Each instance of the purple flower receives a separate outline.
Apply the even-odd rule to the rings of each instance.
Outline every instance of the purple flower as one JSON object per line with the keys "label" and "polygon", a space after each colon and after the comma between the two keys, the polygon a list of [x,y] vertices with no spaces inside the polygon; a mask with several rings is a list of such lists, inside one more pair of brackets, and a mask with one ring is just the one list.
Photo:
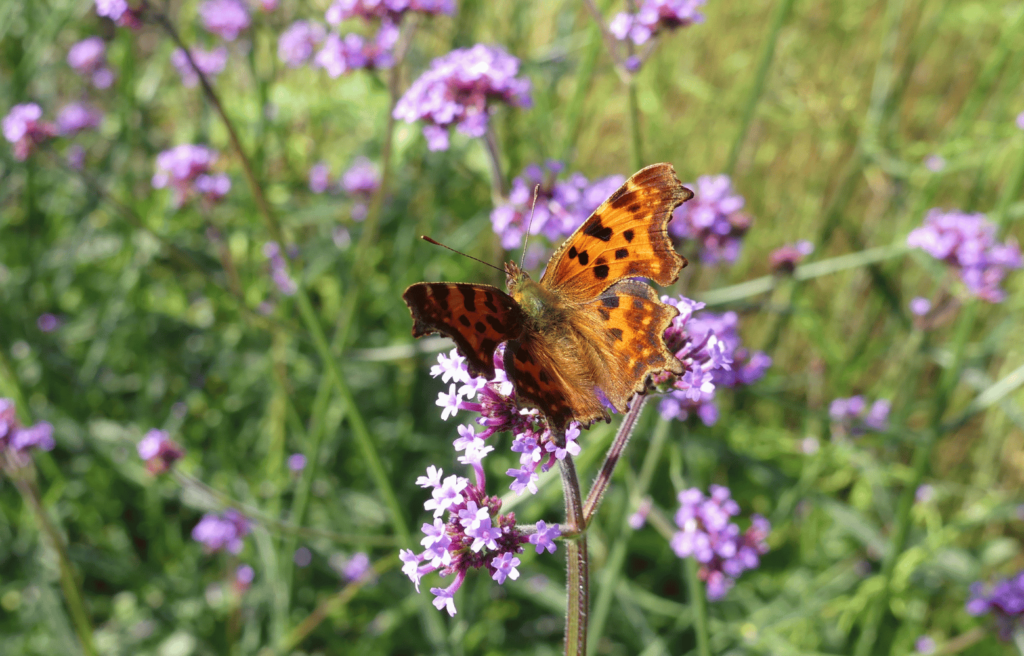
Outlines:
{"label": "purple flower", "polygon": [[289,470],[297,473],[303,471],[307,464],[307,460],[306,456],[300,453],[295,453],[288,457],[287,464]]}
{"label": "purple flower", "polygon": [[652,500],[650,496],[645,496],[641,501],[636,511],[629,517],[628,522],[630,526],[633,530],[638,530],[643,527],[646,522],[647,517],[652,507]]}
{"label": "purple flower", "polygon": [[426,121],[423,130],[430,150],[446,150],[448,146],[448,128],[453,125],[469,137],[483,137],[487,127],[489,115],[495,103],[501,102],[520,107],[527,107],[531,104],[529,79],[515,76],[519,73],[519,60],[497,47],[479,44],[468,49],[455,50],[433,61],[429,69],[412,84],[396,105],[393,113],[395,118],[411,123],[420,120]]}
{"label": "purple flower", "polygon": [[205,29],[228,41],[232,41],[236,39],[240,32],[248,28],[250,24],[250,17],[247,7],[238,0],[206,0],[199,6],[199,12]]}
{"label": "purple flower", "polygon": [[922,249],[934,257],[944,262],[956,271],[970,294],[992,303],[1001,302],[1005,297],[1005,292],[999,287],[1009,270],[1021,268],[1024,264],[1018,244],[1012,238],[1002,243],[996,241],[996,226],[982,214],[965,214],[958,211],[945,211],[932,208],[925,218],[923,225],[910,232],[907,238],[908,246]]}
{"label": "purple flower", "polygon": [[931,501],[934,496],[934,489],[932,485],[926,484],[921,484],[915,492],[915,502],[923,504]]}
{"label": "purple flower", "polygon": [[196,193],[205,194],[218,190],[218,185],[223,189],[223,180],[214,185],[212,180],[205,180],[200,189],[197,183],[199,178],[209,174],[211,167],[218,157],[217,152],[204,146],[191,144],[183,144],[162,152],[156,158],[156,172],[152,179],[152,187],[159,189],[170,186],[173,191],[173,204],[177,208],[190,196]]}
{"label": "purple flower", "polygon": [[697,242],[700,248],[700,258],[706,264],[715,264],[719,262],[733,263],[738,256],[742,238],[751,225],[752,219],[741,211],[745,203],[745,199],[734,191],[730,178],[725,175],[702,176],[697,180],[694,198],[677,209],[674,214],[674,221],[669,224],[669,233],[678,238]]}
{"label": "purple flower", "polygon": [[785,273],[792,273],[796,267],[805,257],[813,252],[814,246],[810,241],[802,240],[791,244],[787,244],[775,250],[770,254],[769,258],[771,269],[776,272]]}
{"label": "purple flower", "polygon": [[254,579],[255,573],[251,565],[243,564],[236,569],[235,579],[234,583],[236,592],[242,593],[248,590]]}
{"label": "purple flower", "polygon": [[102,120],[104,114],[84,103],[76,102],[62,108],[57,115],[57,132],[63,136],[71,136],[83,130],[98,128]]}
{"label": "purple flower", "polygon": [[393,49],[399,34],[398,29],[393,23],[384,22],[371,42],[359,34],[351,33],[340,36],[333,34],[328,35],[321,49],[315,56],[314,64],[324,69],[330,77],[335,78],[358,69],[387,69],[393,65]]}
{"label": "purple flower", "polygon": [[141,17],[142,7],[136,9],[132,9],[127,0],[95,0],[96,11],[97,15],[108,18],[114,21],[117,25],[134,29],[140,28],[142,24]]}
{"label": "purple flower", "polygon": [[107,88],[113,83],[114,76],[112,72],[107,66],[105,44],[102,38],[93,36],[85,39],[73,45],[68,51],[67,60],[68,64],[79,73],[90,77],[94,87],[101,89]]}
{"label": "purple flower", "polygon": [[169,434],[165,431],[157,429],[150,429],[137,446],[137,451],[141,459],[145,461],[149,472],[155,475],[165,472],[178,460],[184,456],[184,449],[170,439]]}
{"label": "purple flower", "polygon": [[81,170],[84,166],[86,153],[84,148],[78,144],[73,144],[68,149],[65,156],[65,160],[70,168],[77,170]]}
{"label": "purple flower", "polygon": [[529,543],[535,545],[536,553],[538,554],[542,553],[546,550],[551,553],[555,552],[557,547],[554,541],[561,535],[560,528],[557,524],[548,525],[543,520],[539,520],[536,525],[537,532],[529,536]]}
{"label": "purple flower", "polygon": [[6,398],[0,398],[0,452],[10,449],[20,462],[27,462],[27,451],[33,448],[51,452],[55,445],[53,437],[53,426],[47,422],[41,422],[29,427],[22,427],[17,418],[13,400]]}
{"label": "purple flower", "polygon": [[911,312],[917,316],[924,316],[931,310],[931,302],[929,299],[922,297],[915,297],[910,301],[909,306]]}
{"label": "purple flower", "polygon": [[936,643],[934,639],[926,635],[922,635],[915,641],[915,652],[928,656],[935,653],[936,647]]}
{"label": "purple flower", "polygon": [[229,176],[223,173],[218,173],[214,174],[202,174],[197,177],[194,184],[195,191],[205,198],[211,201],[215,201],[220,199],[227,195],[231,188],[231,182]]}
{"label": "purple flower", "polygon": [[508,578],[515,580],[519,578],[519,573],[516,567],[522,562],[510,552],[506,552],[492,558],[491,566],[494,570],[491,578],[501,584]]}
{"label": "purple flower", "polygon": [[694,557],[700,564],[699,577],[706,583],[708,599],[720,600],[733,585],[735,579],[745,571],[758,568],[761,556],[769,550],[765,539],[772,528],[766,519],[756,514],[752,516],[750,528],[741,533],[739,527],[730,520],[741,511],[727,488],[713,485],[710,489],[710,496],[705,496],[697,487],[682,491],[678,496],[680,507],[675,514],[675,522],[680,530],[673,535],[670,545],[679,558]]}
{"label": "purple flower", "polygon": [[336,25],[346,20],[358,17],[367,20],[386,20],[397,24],[406,12],[415,12],[425,14],[454,14],[455,8],[454,0],[335,0],[328,9],[326,13],[326,19],[329,24]]}
{"label": "purple flower", "polygon": [[24,161],[29,156],[34,148],[56,134],[56,129],[54,125],[40,120],[42,116],[42,109],[35,103],[27,103],[13,106],[2,122],[2,128],[5,139],[12,144],[15,160]]}
{"label": "purple flower", "polygon": [[696,10],[704,4],[705,0],[644,0],[639,6],[636,14],[618,13],[609,25],[609,30],[617,40],[630,40],[637,45],[642,45],[662,31],[669,31],[704,21],[704,16]]}
{"label": "purple flower", "polygon": [[310,191],[317,194],[324,193],[329,188],[330,182],[330,171],[328,165],[323,162],[319,162],[310,168],[308,175],[308,182]]}
{"label": "purple flower", "polygon": [[372,572],[372,569],[368,555],[359,551],[346,561],[341,568],[341,574],[349,582],[357,581],[362,579]]}
{"label": "purple flower", "polygon": [[280,247],[275,241],[269,241],[264,244],[263,249],[264,255],[268,258],[270,267],[272,280],[278,288],[281,293],[287,296],[292,296],[297,292],[298,286],[289,274],[287,265],[281,253]]}
{"label": "purple flower", "polygon": [[1021,112],[1016,118],[1016,124],[1019,129],[1024,130],[1024,112]]}
{"label": "purple flower", "polygon": [[205,514],[198,524],[192,530],[192,538],[196,541],[202,543],[208,552],[214,552],[224,550],[237,555],[243,547],[243,539],[250,531],[250,524],[248,519],[233,509],[228,509],[223,515]]}
{"label": "purple flower", "polygon": [[966,605],[967,613],[976,616],[991,613],[994,617],[1000,637],[1008,641],[1015,631],[1021,629],[1024,616],[1024,571],[1009,579],[1001,580],[990,586],[986,586],[980,582],[972,584],[970,590],[971,596]]}
{"label": "purple flower", "polygon": [[366,157],[357,157],[351,167],[342,175],[341,184],[342,189],[349,195],[368,199],[380,186],[380,176],[375,166]]}
{"label": "purple flower", "polygon": [[298,567],[303,568],[308,566],[312,560],[312,553],[308,548],[303,546],[296,549],[293,555],[293,561]]}
{"label": "purple flower", "polygon": [[859,435],[869,430],[880,432],[887,430],[888,425],[887,421],[891,406],[890,401],[883,399],[878,399],[869,408],[863,397],[859,395],[847,398],[838,398],[832,401],[829,412],[834,429],[852,435]]}
{"label": "purple flower", "polygon": [[946,160],[942,157],[938,155],[933,154],[926,157],[924,161],[925,167],[930,171],[937,173],[943,171],[947,164]]}
{"label": "purple flower", "polygon": [[39,330],[45,333],[53,332],[59,325],[59,320],[53,313],[44,313],[37,318],[37,326]]}
{"label": "purple flower", "polygon": [[[559,242],[572,233],[625,179],[621,176],[610,176],[590,182],[581,174],[575,173],[560,179],[555,178],[565,169],[559,161],[548,161],[544,167],[534,164],[526,167],[520,176],[513,180],[508,202],[495,208],[491,213],[493,231],[500,236],[503,248],[510,250],[520,247],[529,223],[531,235],[543,234],[550,242]],[[538,184],[537,206],[533,209],[533,193]],[[534,218],[530,223],[531,210]]]}
{"label": "purple flower", "polygon": [[179,48],[171,53],[171,62],[178,72],[182,80],[183,85],[189,88],[195,87],[200,81],[196,69],[209,79],[211,79],[224,70],[227,62],[228,52],[226,47],[222,46],[209,51],[194,48],[190,51],[196,68],[190,63],[185,51]]}
{"label": "purple flower", "polygon": [[695,314],[705,306],[682,296],[675,298],[665,296],[662,301],[676,307],[680,312],[665,333],[665,342],[687,369],[680,379],[666,373],[658,376],[655,382],[671,384],[672,389],[661,401],[659,410],[664,418],[685,420],[694,412],[707,426],[717,422],[718,414],[715,398],[719,387],[732,388],[753,383],[761,378],[771,364],[771,358],[762,352],[751,352],[743,347],[738,332],[738,315],[734,312],[719,314],[704,312]]}
{"label": "purple flower", "polygon": [[[432,603],[438,610],[445,609],[452,618],[456,615],[456,610],[454,602],[454,594],[457,588],[453,589],[456,583],[454,583],[448,588],[431,588],[430,592],[436,596]],[[456,582],[461,583],[457,578]]]}
{"label": "purple flower", "polygon": [[323,41],[326,36],[326,29],[320,24],[300,20],[295,22],[284,31],[279,38],[278,45],[278,57],[289,67],[296,68],[310,60],[317,45]]}

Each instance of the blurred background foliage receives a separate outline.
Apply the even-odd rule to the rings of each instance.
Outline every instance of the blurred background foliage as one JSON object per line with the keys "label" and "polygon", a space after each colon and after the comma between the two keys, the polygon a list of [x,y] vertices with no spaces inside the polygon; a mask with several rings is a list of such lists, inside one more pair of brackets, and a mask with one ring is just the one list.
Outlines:
{"label": "blurred background foliage", "polygon": [[[52,421],[58,447],[33,456],[42,505],[65,537],[101,654],[559,653],[562,645],[563,555],[523,555],[522,577],[499,588],[483,574],[469,577],[455,619],[436,612],[396,569],[401,534],[355,433],[362,422],[392,486],[406,532],[428,518],[414,478],[429,464],[458,469],[449,444],[457,436],[433,403],[442,386],[427,375],[437,343],[414,345],[401,291],[420,279],[503,283],[495,272],[417,240],[424,233],[492,263],[507,258],[490,227],[491,179],[483,141],[455,134],[448,152],[429,152],[418,125],[396,124],[388,190],[376,234],[365,238],[344,196],[308,192],[307,169],[322,159],[337,176],[359,155],[380,164],[388,122],[387,73],[357,72],[334,80],[309,67],[289,70],[277,57],[277,35],[296,18],[320,18],[327,3],[283,1],[231,44],[229,66],[215,84],[295,257],[292,262],[355,403],[340,395],[297,303],[274,289],[261,248],[271,238],[222,122],[198,88],[184,88],[168,59],[175,46],[155,25],[117,29],[86,1],[0,2],[0,93],[4,108],[34,100],[52,116],[59,104],[86,96],[106,113],[99,130],[74,138],[87,150],[83,177],[63,165],[65,143],[44,148],[22,163],[0,147],[0,394],[17,400],[23,421]],[[674,422],[648,493],[670,515],[678,486],[728,484],[742,508],[772,520],[771,551],[706,617],[712,654],[907,654],[924,634],[947,653],[1014,653],[986,623],[963,610],[969,583],[1020,571],[1024,419],[1016,380],[992,389],[1024,362],[1022,277],[1010,275],[1002,304],[969,303],[924,330],[906,308],[911,297],[933,295],[950,284],[942,266],[904,248],[906,235],[932,206],[984,212],[1020,237],[1023,134],[1013,120],[1024,108],[1024,7],[1018,2],[755,2],[706,4],[706,22],[664,37],[635,80],[643,163],[672,161],[684,181],[727,172],[755,220],[735,265],[702,266],[693,253],[676,291],[738,313],[745,343],[775,359],[765,380],[722,397],[717,425]],[[580,2],[459,2],[456,15],[420,21],[399,78],[404,89],[436,56],[481,42],[499,44],[520,60],[533,85],[531,109],[504,108],[494,116],[507,179],[531,163],[556,158],[591,178],[634,172],[628,88],[614,70],[597,25]],[[656,529],[621,530],[656,416],[652,405],[590,533],[594,595],[611,594],[595,654],[686,653],[697,648],[682,564]],[[18,490],[0,477],[0,654],[82,654],[60,589],[58,560]],[[157,152],[190,141],[216,147],[234,187],[221,204],[176,207],[150,184]],[[207,555],[189,534],[204,512],[232,506],[252,510],[255,528],[239,556]],[[828,403],[856,393],[894,401],[890,431],[830,440]],[[105,38],[115,85],[95,91],[64,63],[69,46],[91,34]],[[176,477],[148,475],[134,445],[151,427],[165,429],[188,451]],[[816,244],[814,275],[768,279],[770,250],[801,238]],[[536,496],[515,502],[520,522],[563,517],[556,480]],[[335,562],[358,551],[368,552],[381,573],[371,583],[347,587]],[[613,430],[602,425],[582,435],[581,477],[590,480]],[[168,8],[186,43],[214,44],[198,22],[196,1]],[[900,499],[921,479],[935,491],[900,523]],[[517,459],[501,442],[487,464],[493,488]],[[231,587],[240,562],[256,569],[252,587],[240,594]],[[307,453],[311,464],[297,475],[285,465],[290,453]],[[309,567],[291,564],[300,545],[313,553]],[[36,327],[45,312],[61,320],[53,333]],[[618,570],[603,569],[617,548],[627,553]],[[331,239],[338,225],[351,233],[351,244]],[[940,172],[924,166],[932,154],[947,162]],[[818,438],[819,450],[801,448],[805,437]],[[605,20],[623,7],[604,2]]]}

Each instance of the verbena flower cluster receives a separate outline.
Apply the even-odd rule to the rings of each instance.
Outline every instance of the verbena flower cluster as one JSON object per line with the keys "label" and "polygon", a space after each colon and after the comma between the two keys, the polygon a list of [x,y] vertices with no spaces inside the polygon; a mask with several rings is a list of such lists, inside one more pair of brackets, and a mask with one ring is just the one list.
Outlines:
{"label": "verbena flower cluster", "polygon": [[96,15],[108,18],[113,21],[119,26],[137,29],[142,26],[142,13],[144,9],[144,5],[138,2],[135,8],[126,0],[95,0]]}
{"label": "verbena flower cluster", "polygon": [[207,551],[211,553],[224,550],[237,555],[242,549],[244,545],[243,538],[248,535],[251,529],[249,520],[245,516],[233,509],[228,509],[221,515],[210,513],[205,514],[200,521],[193,529],[191,534],[193,539],[202,544]]}
{"label": "verbena flower cluster", "polygon": [[228,41],[234,41],[240,33],[249,27],[251,20],[247,6],[239,0],[205,0],[199,7],[199,14],[204,27],[208,31]]}
{"label": "verbena flower cluster", "polygon": [[738,256],[743,237],[750,227],[753,220],[741,211],[745,204],[745,199],[734,191],[730,177],[725,175],[699,177],[695,185],[686,185],[694,189],[695,197],[681,206],[674,212],[674,219],[669,225],[670,234],[680,239],[695,241],[700,250],[698,255],[704,264],[715,264],[721,262],[733,263]]}
{"label": "verbena flower cluster", "polygon": [[22,426],[17,418],[14,401],[8,398],[0,398],[0,452],[11,451],[17,460],[22,463],[27,462],[27,452],[31,449],[39,449],[45,451],[51,451],[55,445],[53,437],[53,426],[47,422],[41,422],[29,427]]}
{"label": "verbena flower cluster", "polygon": [[62,136],[72,136],[82,131],[98,128],[102,121],[103,113],[91,106],[81,102],[74,102],[63,107],[57,114],[57,132]]}
{"label": "verbena flower cluster", "polygon": [[99,89],[105,89],[111,86],[114,80],[114,74],[107,65],[106,56],[106,45],[102,38],[94,36],[75,43],[69,50],[67,56],[67,63],[78,73],[89,78],[93,86]]}
{"label": "verbena flower cluster", "polygon": [[967,613],[976,616],[990,614],[994,617],[1000,637],[1008,641],[1015,632],[1024,626],[1024,571],[1011,578],[1002,580],[988,587],[981,582],[973,583],[970,589],[971,596],[966,605]]}
{"label": "verbena flower cluster", "polygon": [[413,12],[427,14],[441,14],[452,15],[455,11],[455,0],[335,0],[328,9],[325,16],[327,21],[333,25],[352,18],[362,18],[366,20],[386,20],[397,24],[407,12]]}
{"label": "verbena flower cluster", "polygon": [[655,382],[671,382],[672,390],[660,401],[659,412],[665,418],[685,420],[694,412],[706,426],[716,424],[719,414],[715,399],[717,388],[752,384],[763,376],[773,360],[761,351],[750,352],[743,347],[738,332],[739,319],[735,312],[719,314],[707,312],[696,314],[705,305],[682,296],[676,298],[663,296],[661,300],[678,308],[679,314],[665,333],[666,345],[686,367],[684,375],[678,378],[666,373],[659,376]]}
{"label": "verbena flower cluster", "polygon": [[[460,425],[454,446],[460,453],[459,462],[472,468],[476,482],[456,475],[443,477],[443,470],[431,465],[416,484],[432,490],[431,499],[424,503],[424,509],[434,512],[434,523],[423,525],[424,538],[421,543],[425,550],[418,554],[410,550],[402,550],[403,571],[419,588],[420,578],[438,569],[443,577],[454,575],[456,579],[446,588],[431,588],[436,608],[456,614],[453,597],[470,569],[486,568],[491,577],[501,585],[507,578],[518,579],[519,554],[527,543],[534,544],[537,553],[555,551],[554,540],[561,534],[558,526],[539,521],[534,531],[516,527],[514,513],[501,514],[501,498],[486,494],[486,478],[481,460],[495,449],[484,441],[496,433],[508,431],[516,435],[512,450],[520,454],[521,468],[507,470],[514,480],[509,487],[518,493],[526,489],[536,493],[537,468],[545,469],[567,454],[580,452],[575,440],[580,431],[574,424],[567,432],[565,448],[558,448],[551,439],[544,420],[534,411],[520,411],[516,405],[513,388],[500,364],[500,354],[495,355],[496,375],[493,380],[470,376],[463,358],[454,350],[447,356],[440,354],[431,374],[450,384],[448,393],[441,393],[437,402],[445,420],[462,409],[480,413],[476,423],[484,428],[478,433],[472,424]],[[448,512],[445,522],[440,518]]]}
{"label": "verbena flower cluster", "polygon": [[303,20],[298,20],[281,33],[278,43],[278,56],[288,67],[297,68],[308,62],[313,55],[316,48],[326,37],[327,33],[323,25]]}
{"label": "verbena flower cluster", "polygon": [[772,270],[779,273],[792,273],[805,257],[814,251],[814,245],[810,242],[806,240],[801,240],[791,244],[787,244],[775,250],[770,254],[769,259],[770,265]]}
{"label": "verbena flower cluster", "polygon": [[154,475],[163,473],[169,470],[173,464],[184,456],[184,449],[172,440],[167,432],[159,429],[150,429],[137,446],[137,453],[146,464],[149,471]]}
{"label": "verbena flower cluster", "polygon": [[661,32],[674,30],[684,26],[704,22],[704,17],[697,9],[705,3],[705,0],[643,0],[637,8],[636,13],[623,12],[616,15],[609,25],[609,30],[615,38],[621,41],[629,40],[638,45],[642,45]]}
{"label": "verbena flower cluster", "polygon": [[15,159],[24,162],[36,147],[56,135],[57,129],[54,124],[42,120],[42,109],[36,103],[26,103],[13,106],[2,122],[2,127],[4,138],[13,145],[13,152]]}
{"label": "verbena flower cluster", "polygon": [[213,78],[225,69],[228,59],[228,51],[226,47],[221,46],[209,51],[193,47],[190,51],[195,67],[190,63],[185,51],[179,48],[171,53],[171,62],[180,75],[183,85],[189,88],[195,87],[199,82],[197,70],[209,79]]}
{"label": "verbena flower cluster", "polygon": [[680,530],[673,535],[670,545],[679,558],[694,557],[700,565],[699,576],[706,583],[708,599],[713,600],[721,599],[744,571],[758,568],[761,556],[769,551],[766,540],[771,528],[769,521],[756,513],[752,516],[750,528],[741,533],[738,525],[730,520],[739,513],[739,505],[732,499],[730,489],[712,484],[707,497],[698,488],[690,488],[677,494],[680,506],[675,515],[675,523]]}
{"label": "verbena flower cluster", "polygon": [[298,288],[296,282],[289,276],[287,265],[281,252],[280,245],[274,241],[269,241],[264,244],[263,249],[264,254],[268,259],[271,271],[271,276],[273,281],[281,293],[287,296],[292,296],[297,292]]}
{"label": "verbena flower cluster", "polygon": [[158,154],[156,161],[156,171],[151,182],[153,187],[159,189],[170,187],[173,192],[173,205],[179,207],[192,196],[199,196],[212,201],[218,200],[227,194],[231,186],[230,178],[226,174],[213,172],[212,167],[218,158],[217,152],[205,146],[190,144],[182,144]]}
{"label": "verbena flower cluster", "polygon": [[923,225],[910,232],[907,239],[908,246],[922,249],[937,259],[942,260],[957,272],[970,294],[992,303],[1001,302],[1005,297],[1005,292],[1000,286],[1008,271],[1024,267],[1024,261],[1017,243],[1011,238],[1000,244],[996,238],[997,227],[982,214],[968,214],[957,211],[946,211],[935,208],[928,212]]}
{"label": "verbena flower cluster", "polygon": [[364,157],[358,157],[347,171],[342,175],[340,183],[342,189],[354,202],[351,212],[352,220],[361,221],[366,218],[369,203],[373,195],[380,187],[380,174],[374,164],[368,159]]}
{"label": "verbena flower cluster", "polygon": [[393,50],[399,36],[399,28],[391,22],[383,22],[373,39],[368,39],[357,33],[348,33],[342,36],[333,33],[327,36],[314,60],[315,65],[325,70],[330,77],[335,78],[352,71],[360,69],[387,69],[394,65]]}
{"label": "verbena flower cluster", "polygon": [[594,210],[624,182],[623,176],[609,176],[590,182],[581,173],[574,173],[563,178],[557,178],[564,170],[562,162],[548,161],[544,166],[533,164],[526,167],[521,174],[513,180],[508,202],[495,208],[490,215],[493,229],[500,238],[503,248],[509,250],[521,247],[530,219],[535,186],[540,185],[530,231],[532,235],[542,234],[554,243],[574,232]]}
{"label": "verbena flower cluster", "polygon": [[455,125],[459,131],[471,137],[482,137],[486,132],[489,115],[496,102],[527,108],[531,103],[529,78],[517,77],[519,70],[519,60],[498,47],[479,44],[470,48],[455,50],[432,62],[430,68],[413,83],[398,102],[393,113],[395,118],[411,123],[421,120],[425,122],[423,129],[430,151],[446,150],[449,146],[449,127]]}
{"label": "verbena flower cluster", "polygon": [[888,416],[892,405],[887,399],[877,399],[869,407],[863,396],[858,395],[848,398],[838,398],[832,401],[829,411],[830,418],[833,423],[833,430],[837,430],[850,435],[858,435],[870,431],[885,431],[888,427]]}

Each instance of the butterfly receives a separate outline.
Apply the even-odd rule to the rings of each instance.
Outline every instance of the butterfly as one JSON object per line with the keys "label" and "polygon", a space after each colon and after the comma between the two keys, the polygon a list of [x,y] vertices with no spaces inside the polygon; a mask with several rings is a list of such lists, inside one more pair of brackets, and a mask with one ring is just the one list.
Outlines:
{"label": "butterfly", "polygon": [[693,192],[682,185],[671,164],[661,163],[639,170],[595,210],[553,255],[537,283],[514,262],[505,263],[507,294],[494,286],[464,283],[416,283],[407,288],[402,295],[412,314],[414,338],[437,332],[453,339],[472,376],[495,377],[493,355],[500,343],[506,343],[502,364],[521,404],[534,407],[545,415],[552,430],[561,435],[573,419],[585,427],[600,419],[611,420],[601,396],[619,412],[624,412],[634,394],[645,392],[653,375],[667,371],[681,376],[684,367],[665,344],[663,334],[679,311],[661,301],[645,278],[665,287],[675,281],[687,261],[674,250],[666,228],[676,207],[693,197]]}

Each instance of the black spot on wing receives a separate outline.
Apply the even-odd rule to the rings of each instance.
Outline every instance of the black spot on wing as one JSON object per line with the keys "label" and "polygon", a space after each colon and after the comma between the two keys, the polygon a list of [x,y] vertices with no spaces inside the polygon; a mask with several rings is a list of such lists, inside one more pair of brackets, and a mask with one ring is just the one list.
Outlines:
{"label": "black spot on wing", "polygon": [[628,257],[629,253],[628,249],[622,248],[615,251],[615,260],[623,259]]}
{"label": "black spot on wing", "polygon": [[[611,201],[611,207],[615,209],[621,209],[635,202],[635,195],[627,195],[624,193],[620,194],[618,192],[608,199]],[[625,192],[625,188],[619,190]]]}
{"label": "black spot on wing", "polygon": [[639,203],[634,203],[627,208],[627,211],[633,214],[635,214],[639,212],[641,208],[641,204]]}
{"label": "black spot on wing", "polygon": [[598,312],[600,316],[601,316],[603,320],[607,321],[610,319],[610,315],[609,311],[603,308],[598,308]]}
{"label": "black spot on wing", "polygon": [[583,234],[594,237],[602,241],[607,242],[611,239],[613,232],[611,228],[603,226],[603,225],[599,217],[595,222],[589,226],[584,230]]}
{"label": "black spot on wing", "polygon": [[609,331],[613,338],[617,341],[622,341],[623,335],[623,331],[618,328],[613,328]]}
{"label": "black spot on wing", "polygon": [[634,232],[631,228],[623,232],[623,234],[627,241],[627,242],[631,242],[633,240],[634,236]]}
{"label": "black spot on wing", "polygon": [[546,371],[542,369],[539,374],[540,381],[543,383],[548,383],[550,380],[550,378]]}
{"label": "black spot on wing", "polygon": [[609,269],[608,265],[602,264],[593,268],[593,270],[595,277],[602,280],[608,277],[609,273]]}
{"label": "black spot on wing", "polygon": [[572,259],[576,258],[578,254],[578,252],[575,246],[571,246],[569,251],[568,254],[569,258]]}
{"label": "black spot on wing", "polygon": [[642,300],[638,298],[633,298],[632,303],[633,309],[638,310],[644,310],[644,304]]}
{"label": "black spot on wing", "polygon": [[466,315],[462,315],[459,317],[459,321],[464,327],[469,327],[471,324],[470,320],[468,319]]}
{"label": "black spot on wing", "polygon": [[589,257],[588,252],[584,251],[578,254],[580,264],[586,266],[589,262]]}
{"label": "black spot on wing", "polygon": [[428,292],[436,296],[440,302],[444,302],[450,294],[450,288],[446,285],[436,285],[426,288]]}
{"label": "black spot on wing", "polygon": [[482,334],[486,332],[486,327],[483,323],[478,321],[475,325],[475,329],[477,332]]}
{"label": "black spot on wing", "polygon": [[619,308],[619,298],[616,296],[609,296],[601,298],[602,304],[607,308]]}
{"label": "black spot on wing", "polygon": [[505,333],[506,329],[504,325],[495,317],[488,314],[485,318],[486,322],[496,331],[500,333]]}
{"label": "black spot on wing", "polygon": [[485,294],[485,299],[484,303],[485,307],[493,313],[496,314],[499,312],[498,308],[494,302],[493,294],[489,293]]}
{"label": "black spot on wing", "polygon": [[475,290],[469,287],[458,287],[463,297],[463,303],[466,309],[472,312],[476,312],[475,297]]}
{"label": "black spot on wing", "polygon": [[482,352],[487,354],[491,356],[498,345],[493,339],[485,338],[480,345]]}

